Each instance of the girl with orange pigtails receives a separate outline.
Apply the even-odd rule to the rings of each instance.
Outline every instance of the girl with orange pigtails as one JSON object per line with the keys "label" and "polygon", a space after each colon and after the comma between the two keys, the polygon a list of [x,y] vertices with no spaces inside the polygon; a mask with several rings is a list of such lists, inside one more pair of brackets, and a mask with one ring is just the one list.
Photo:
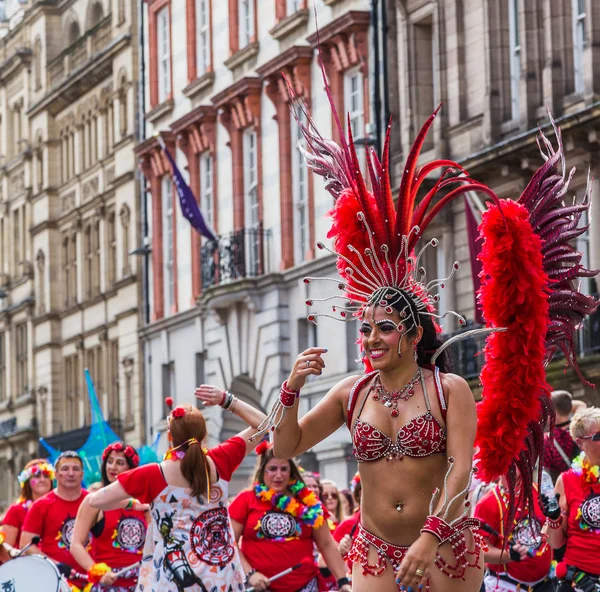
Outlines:
{"label": "girl with orange pigtails", "polygon": [[[258,442],[248,441],[265,415],[231,394],[208,385],[204,385],[196,390],[196,396],[207,405],[218,404],[237,415],[252,427],[209,450],[202,446],[207,437],[206,421],[201,411],[190,405],[176,406],[168,415],[168,435],[171,445],[162,462],[146,465],[118,475],[116,482],[90,495],[90,506],[106,511],[118,507],[129,497],[152,505],[151,516],[136,591],[151,590],[158,592],[204,592],[217,589],[238,592],[244,589],[245,577],[236,548],[227,510],[228,486],[232,475],[247,454],[254,450]],[[165,402],[172,408],[172,399]]]}

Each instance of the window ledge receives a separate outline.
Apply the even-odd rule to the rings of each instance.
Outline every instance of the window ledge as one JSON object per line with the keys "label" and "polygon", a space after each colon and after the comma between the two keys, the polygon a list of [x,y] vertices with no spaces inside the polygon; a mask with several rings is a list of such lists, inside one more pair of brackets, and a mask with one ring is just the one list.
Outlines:
{"label": "window ledge", "polygon": [[294,31],[307,23],[309,18],[309,13],[308,9],[301,9],[279,21],[269,32],[273,38],[280,41]]}
{"label": "window ledge", "polygon": [[146,118],[148,122],[154,124],[160,119],[166,115],[170,114],[174,108],[174,103],[173,99],[169,99],[154,107],[151,111],[147,113]]}
{"label": "window ledge", "polygon": [[568,95],[564,96],[563,101],[563,109],[566,115],[577,110],[585,104],[583,93],[573,93]]}
{"label": "window ledge", "polygon": [[507,135],[518,132],[520,128],[519,127],[519,121],[515,119],[511,119],[501,123],[500,128],[500,132],[502,136]]}
{"label": "window ledge", "polygon": [[233,70],[238,67],[242,65],[253,58],[256,57],[259,51],[259,45],[258,40],[254,42],[249,44],[245,47],[241,49],[236,52],[229,58],[223,63],[228,69]]}
{"label": "window ledge", "polygon": [[215,78],[215,74],[214,71],[209,71],[192,81],[190,84],[183,89],[183,94],[188,98],[192,99],[199,95],[213,86]]}

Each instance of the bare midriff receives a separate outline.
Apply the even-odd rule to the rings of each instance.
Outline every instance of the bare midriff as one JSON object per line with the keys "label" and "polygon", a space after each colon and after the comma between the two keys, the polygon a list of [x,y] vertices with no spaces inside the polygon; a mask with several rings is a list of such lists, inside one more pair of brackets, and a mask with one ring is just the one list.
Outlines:
{"label": "bare midriff", "polygon": [[[364,462],[359,464],[362,488],[361,521],[365,529],[390,543],[401,546],[408,546],[417,539],[428,515],[430,502],[435,488],[442,488],[444,476],[447,471],[447,460],[445,454],[436,454],[428,457],[414,458],[406,457],[391,460],[383,459],[371,462]],[[396,509],[400,501],[402,505],[402,511]]]}

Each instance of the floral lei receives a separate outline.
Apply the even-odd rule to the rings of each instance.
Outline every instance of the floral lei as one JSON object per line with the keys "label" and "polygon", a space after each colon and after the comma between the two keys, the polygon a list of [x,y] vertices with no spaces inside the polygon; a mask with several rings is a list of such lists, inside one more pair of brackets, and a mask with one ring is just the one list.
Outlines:
{"label": "floral lei", "polygon": [[573,461],[571,467],[574,473],[581,476],[584,485],[593,485],[600,482],[600,467],[597,465],[591,466],[589,462],[585,457],[585,453],[581,452]]}
{"label": "floral lei", "polygon": [[[574,473],[581,476],[582,483],[583,487],[600,483],[600,467],[597,465],[592,466],[587,459],[584,452],[581,452],[580,455],[573,460],[571,467]],[[578,520],[580,529],[591,532],[595,534],[600,534],[600,529],[593,528],[583,519],[581,507],[579,507],[577,511],[576,520]]]}
{"label": "floral lei", "polygon": [[289,514],[298,519],[308,526],[318,528],[324,524],[324,517],[322,504],[315,494],[307,488],[302,481],[295,481],[289,484],[289,489],[292,494],[291,496],[281,493],[276,493],[271,489],[267,488],[265,484],[257,483],[254,486],[254,491],[257,498],[262,501],[270,502],[275,509]]}

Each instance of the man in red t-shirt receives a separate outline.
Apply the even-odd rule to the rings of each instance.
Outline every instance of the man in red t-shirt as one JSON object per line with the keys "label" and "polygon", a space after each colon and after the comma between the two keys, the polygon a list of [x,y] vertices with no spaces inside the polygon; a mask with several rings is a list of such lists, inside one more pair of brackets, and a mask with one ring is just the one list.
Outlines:
{"label": "man in red t-shirt", "polygon": [[488,540],[489,549],[485,554],[486,566],[490,572],[484,581],[486,591],[509,592],[519,589],[527,589],[533,592],[554,592],[554,584],[549,578],[552,555],[552,551],[541,533],[542,526],[545,522],[545,517],[537,500],[537,489],[534,494],[535,514],[534,524],[530,524],[525,510],[518,508],[516,513],[514,529],[504,550],[503,522],[507,509],[507,498],[502,485],[497,485],[480,500],[475,509],[474,516],[482,521],[482,533]]}
{"label": "man in red t-shirt", "polygon": [[32,545],[27,549],[26,554],[43,554],[54,561],[62,574],[70,578],[74,585],[81,586],[87,579],[76,578],[75,573],[85,574],[85,570],[72,558],[69,550],[75,521],[79,507],[88,492],[82,488],[83,472],[83,463],[78,454],[72,451],[65,451],[59,455],[55,463],[55,473],[57,487],[35,502],[28,511],[23,527],[19,546],[23,548],[31,542],[34,536],[40,536],[40,545]]}

